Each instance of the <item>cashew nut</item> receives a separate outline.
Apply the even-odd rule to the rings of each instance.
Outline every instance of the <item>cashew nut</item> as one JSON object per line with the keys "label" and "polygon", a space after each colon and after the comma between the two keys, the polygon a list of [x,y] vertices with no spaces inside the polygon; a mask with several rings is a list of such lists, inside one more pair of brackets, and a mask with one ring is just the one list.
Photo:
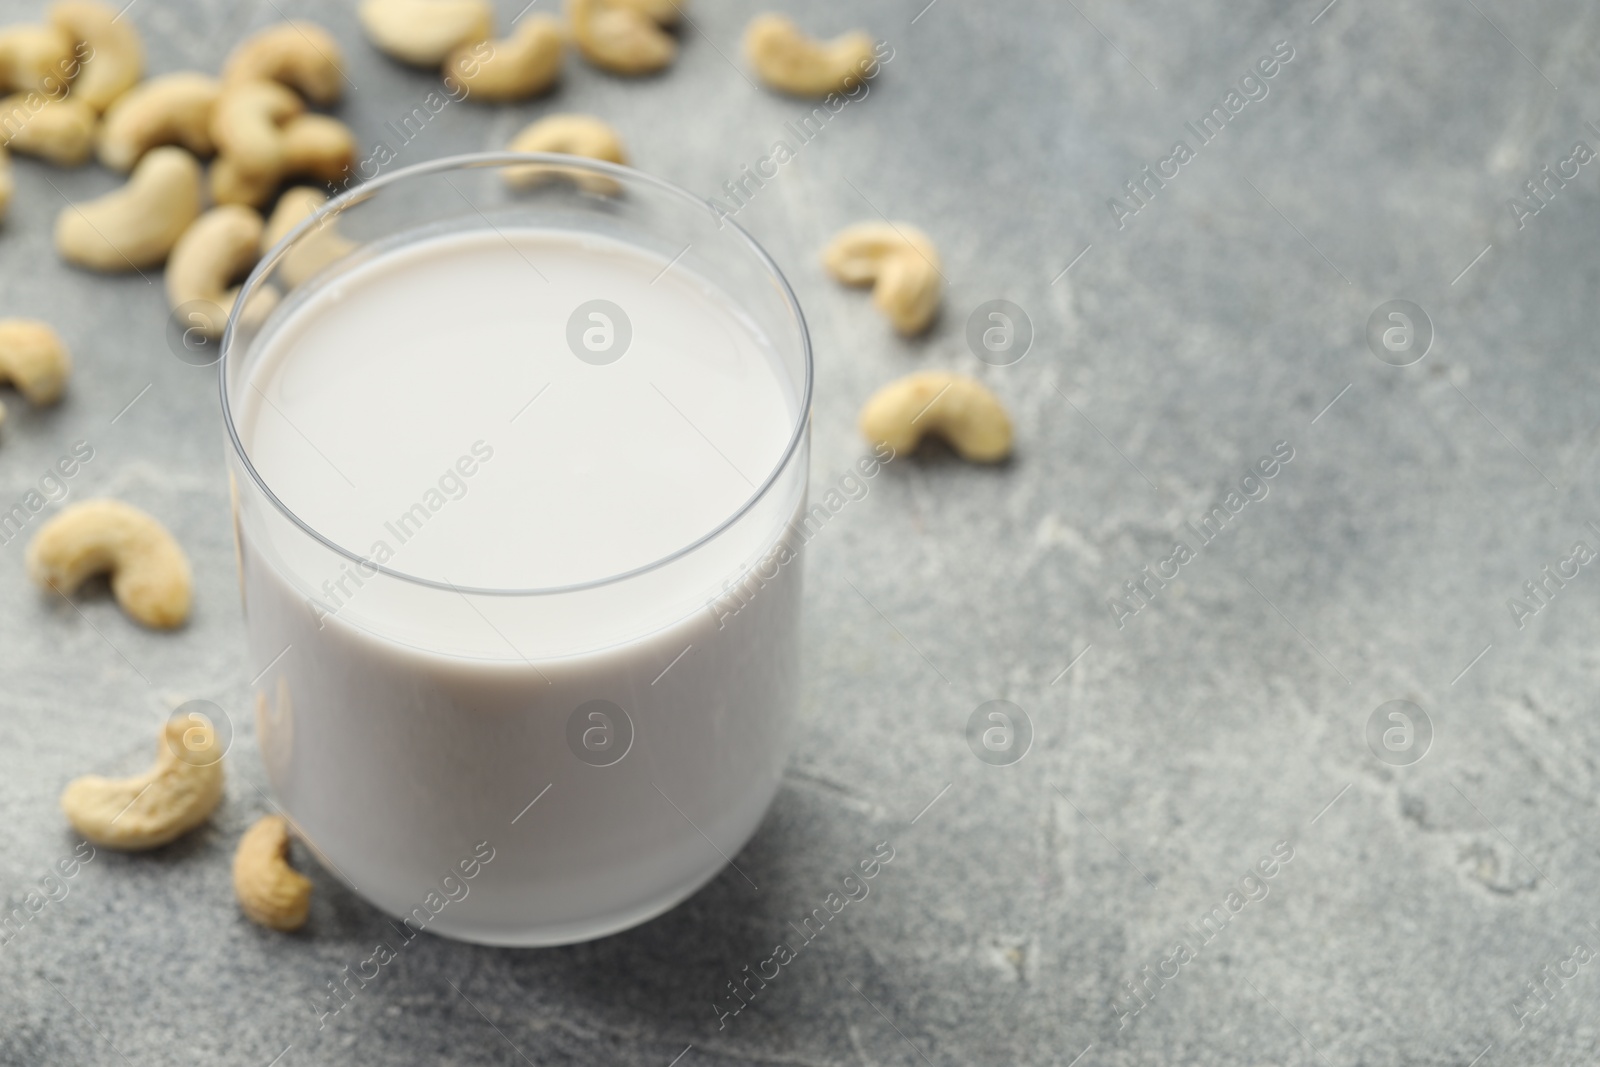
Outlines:
{"label": "cashew nut", "polygon": [[60,399],[72,369],[71,359],[65,344],[53,328],[41,321],[15,318],[0,320],[0,381],[8,381],[34,405],[53,405]]}
{"label": "cashew nut", "polygon": [[[518,133],[509,146],[512,151],[557,153],[586,157],[625,165],[629,160],[620,136],[608,125],[597,118],[580,114],[553,114],[531,124]],[[511,188],[527,188],[554,177],[566,177],[594,193],[615,194],[620,188],[613,179],[581,169],[538,164],[505,167],[502,177]]]}
{"label": "cashew nut", "polygon": [[591,63],[618,74],[639,75],[655,72],[669,65],[677,55],[677,40],[662,28],[668,22],[663,4],[638,0],[622,3],[615,0],[567,0],[567,10],[579,50]]}
{"label": "cashew nut", "polygon": [[17,93],[0,101],[0,136],[8,147],[15,151],[39,157],[61,166],[76,166],[86,162],[92,152],[98,116],[90,106],[75,97],[53,100],[36,93]]}
{"label": "cashew nut", "polygon": [[823,251],[824,265],[837,280],[851,286],[874,285],[874,303],[903,335],[915,335],[927,327],[937,310],[942,284],[937,250],[926,235],[908,223],[866,222],[851,225],[838,233]]}
{"label": "cashew nut", "polygon": [[101,497],[68,506],[40,528],[30,542],[25,555],[29,574],[40,585],[69,595],[90,575],[109,572],[111,588],[120,606],[137,621],[154,628],[173,628],[185,622],[191,601],[191,574],[188,560],[173,536],[153,516],[120,501]]}
{"label": "cashew nut", "polygon": [[779,14],[769,13],[758,16],[748,25],[744,38],[744,48],[747,59],[759,77],[771,87],[796,96],[824,97],[830,93],[848,91],[877,70],[872,37],[858,30],[825,42],[807,37],[792,20]]}
{"label": "cashew nut", "polygon": [[242,81],[271,80],[290,86],[315,103],[326,106],[338,100],[342,92],[345,74],[342,53],[337,42],[327,30],[312,22],[292,21],[272,26],[245,39],[230,54],[223,68],[223,82],[230,84]]}
{"label": "cashew nut", "polygon": [[60,806],[76,831],[95,845],[126,851],[144,851],[164,845],[206,822],[224,795],[222,756],[214,728],[204,718],[194,717],[186,721],[180,718],[170,719],[163,730],[155,766],[142,775],[120,781],[91,775],[73,780],[61,795]]}
{"label": "cashew nut", "polygon": [[281,815],[267,815],[258,820],[241,838],[233,861],[233,880],[236,896],[245,915],[254,922],[272,929],[287,932],[300,928],[308,920],[312,883],[288,864],[290,840],[288,823]]}
{"label": "cashew nut", "polygon": [[452,51],[444,65],[446,76],[454,75],[466,89],[470,98],[491,102],[505,102],[525,99],[549,89],[559,77],[565,49],[565,36],[560,21],[548,16],[533,16],[525,19],[509,38],[490,42],[487,56],[479,57],[476,44],[463,45]]}
{"label": "cashew nut", "polygon": [[215,159],[210,172],[210,185],[213,198],[218,203],[263,206],[286,177],[307,176],[330,182],[344,179],[354,162],[356,150],[354,135],[342,122],[321,114],[303,114],[292,119],[282,128],[279,146],[281,152],[279,166],[270,170],[252,173],[238,165],[234,158],[225,154]]}
{"label": "cashew nut", "polygon": [[65,260],[97,271],[119,271],[161,264],[182,233],[201,211],[200,168],[194,157],[181,148],[166,146],[149,151],[138,163],[125,186],[96,200],[67,206],[58,216],[55,231],[56,248]]}
{"label": "cashew nut", "polygon": [[75,68],[72,39],[68,34],[53,26],[16,25],[0,29],[0,84],[11,90],[38,91],[55,98],[62,95],[68,79]]}
{"label": "cashew nut", "polygon": [[[334,218],[324,218],[318,225],[301,235],[276,266],[276,274],[291,288],[299,285],[325,267],[353,252],[358,245],[336,232]],[[262,236],[261,254],[265,253],[282,241],[301,221],[316,211],[328,198],[320,191],[306,185],[283,192]]]}
{"label": "cashew nut", "polygon": [[72,86],[72,95],[86,102],[98,112],[104,112],[118,97],[138,83],[143,71],[145,51],[130,19],[121,18],[121,10],[96,0],[57,0],[50,12],[53,25],[81,44],[82,66]]}
{"label": "cashew nut", "polygon": [[927,432],[944,438],[962,458],[975,462],[998,462],[1010,454],[1013,434],[1011,422],[998,398],[981,383],[969,377],[946,372],[931,371],[912,374],[883,387],[870,398],[860,413],[859,427],[869,442],[887,444],[898,454],[913,451]]}
{"label": "cashew nut", "polygon": [[239,292],[239,286],[228,287],[230,282],[253,266],[259,256],[264,223],[260,215],[251,207],[235,204],[226,204],[212,209],[199,217],[184,233],[172,250],[166,267],[165,282],[169,303],[173,311],[190,302],[203,301],[205,306],[192,309],[191,324],[209,339],[221,337]]}
{"label": "cashew nut", "polygon": [[210,129],[211,117],[221,89],[220,83],[210,76],[196,72],[179,72],[154,78],[130,91],[116,101],[105,114],[100,134],[99,159],[106,167],[127,173],[145,152],[160,145],[179,144],[201,158],[212,156],[214,149]]}
{"label": "cashew nut", "polygon": [[258,80],[226,83],[212,112],[210,134],[219,152],[245,176],[256,177],[278,173],[284,165],[284,128],[290,120],[302,114],[306,106],[300,97],[290,89],[275,81]]}
{"label": "cashew nut", "polygon": [[359,9],[359,18],[370,40],[379,50],[400,61],[422,67],[437,67],[457,48],[490,38],[493,28],[493,7],[485,0],[364,0]]}

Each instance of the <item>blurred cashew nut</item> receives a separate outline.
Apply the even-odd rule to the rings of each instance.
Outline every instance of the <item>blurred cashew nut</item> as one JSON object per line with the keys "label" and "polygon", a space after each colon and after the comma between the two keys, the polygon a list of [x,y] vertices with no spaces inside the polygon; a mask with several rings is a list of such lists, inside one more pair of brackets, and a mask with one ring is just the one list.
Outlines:
{"label": "blurred cashew nut", "polygon": [[912,452],[926,434],[931,433],[946,440],[962,458],[975,462],[990,463],[1000,461],[1010,454],[1013,434],[1011,422],[998,398],[977,380],[948,372],[930,371],[909,375],[882,388],[870,398],[860,413],[859,426],[864,436],[873,444],[886,444],[898,454]]}
{"label": "blurred cashew nut", "polygon": [[369,39],[380,51],[402,62],[423,67],[437,67],[456,49],[489,38],[493,30],[493,7],[485,0],[362,0],[358,15]]}
{"label": "blurred cashew nut", "polygon": [[263,80],[274,81],[293,88],[315,103],[325,106],[337,101],[342,94],[345,77],[343,55],[338,43],[326,29],[314,23],[302,21],[289,21],[267,28],[245,39],[230,54],[223,68],[222,79],[227,84]]}
{"label": "blurred cashew nut", "polygon": [[123,95],[106,112],[100,131],[98,154],[101,163],[113,170],[127,173],[146,151],[165,144],[179,144],[202,159],[214,153],[210,127],[212,113],[221,91],[220,83],[210,76],[196,72],[178,72],[154,78]]}
{"label": "blurred cashew nut", "polygon": [[[628,158],[623,142],[615,130],[598,118],[580,114],[554,114],[534,122],[518,133],[508,147],[513,151],[569,154],[626,165]],[[592,191],[603,194],[613,194],[619,189],[617,183],[609,177],[584,170],[537,164],[507,166],[503,172],[504,181],[513,188],[527,188],[554,177],[565,177]]]}
{"label": "blurred cashew nut", "polygon": [[287,932],[300,928],[307,921],[313,884],[288,864],[290,837],[287,821],[279,814],[261,817],[241,838],[235,854],[232,871],[236,897],[245,915],[254,922],[272,929]]}
{"label": "blurred cashew nut", "polygon": [[588,61],[611,72],[626,75],[640,75],[662,70],[676,58],[677,40],[662,27],[675,21],[661,4],[641,1],[623,2],[616,0],[567,0],[567,11],[579,50]]}
{"label": "blurred cashew nut", "polygon": [[0,100],[0,138],[13,151],[38,157],[61,166],[77,166],[87,161],[93,150],[98,116],[89,105],[74,97],[53,100],[36,93],[18,93]]}
{"label": "blurred cashew nut", "polygon": [[58,216],[55,229],[55,245],[60,255],[70,263],[101,271],[121,271],[157,265],[162,262],[189,224],[201,213],[200,167],[192,155],[180,148],[168,146],[155,149],[142,158],[123,187],[96,200],[67,206]]}
{"label": "blurred cashew nut", "polygon": [[37,25],[15,25],[0,28],[0,87],[11,90],[43,93],[55,99],[63,95],[67,82],[75,68],[73,39],[69,34],[53,26]]}
{"label": "blurred cashew nut", "polygon": [[874,303],[902,334],[913,335],[925,330],[937,311],[942,287],[938,253],[930,238],[908,223],[866,222],[851,225],[838,233],[823,252],[824,265],[838,281],[855,286],[874,285]]}
{"label": "blurred cashew nut", "polygon": [[59,0],[50,9],[51,23],[77,43],[82,64],[72,87],[72,94],[99,112],[103,112],[119,97],[139,82],[144,69],[144,48],[131,20],[121,17],[124,12],[98,0]]}
{"label": "blurred cashew nut", "polygon": [[[276,266],[276,277],[280,278],[291,288],[299,285],[325,267],[353,252],[358,245],[337,233],[334,217],[328,217],[299,237]],[[322,191],[303,185],[284,192],[266,226],[262,239],[261,251],[263,255],[280,242],[302,221],[328,201]]]}
{"label": "blurred cashew nut", "polygon": [[61,807],[76,831],[95,845],[127,851],[145,851],[168,843],[206,822],[223,797],[222,753],[212,724],[169,720],[163,731],[155,766],[142,775],[126,779],[109,779],[94,775],[72,780],[60,798]]}
{"label": "blurred cashew nut", "polygon": [[[446,77],[454,76],[467,91],[469,98],[493,103],[522,100],[549,89],[559,77],[565,49],[565,36],[561,23],[550,16],[527,16],[509,38],[492,41],[486,50],[475,44],[465,44],[452,51],[443,66]],[[479,50],[488,52],[480,57]]]}
{"label": "blurred cashew nut", "polygon": [[68,595],[91,575],[109,573],[112,592],[122,609],[138,621],[153,628],[173,628],[185,622],[190,606],[192,583],[189,563],[179,544],[158,520],[141,510],[111,498],[86,500],[66,507],[41,527],[30,542],[25,554],[28,573],[40,586]]}
{"label": "blurred cashew nut", "polygon": [[239,286],[229,284],[250,269],[259,258],[264,222],[254,208],[235,204],[217,206],[199,217],[184,233],[172,250],[166,266],[165,283],[169,306],[175,311],[191,303],[188,326],[199,330],[209,340],[221,337],[239,293]]}
{"label": "blurred cashew nut", "polygon": [[255,80],[226,83],[212,111],[210,133],[219,153],[243,174],[252,177],[278,173],[284,166],[284,128],[290,120],[302,114],[305,108],[304,101],[290,89],[275,81]]}
{"label": "blurred cashew nut", "polygon": [[793,21],[782,15],[769,13],[758,16],[748,25],[744,38],[744,50],[751,67],[768,86],[796,96],[823,97],[830,93],[848,91],[877,70],[872,37],[862,31],[852,32],[830,41],[818,41],[805,35]]}
{"label": "blurred cashew nut", "polygon": [[63,393],[72,369],[71,358],[65,343],[50,325],[36,320],[14,318],[0,320],[0,381],[10,382],[33,405],[48,405],[56,403]]}

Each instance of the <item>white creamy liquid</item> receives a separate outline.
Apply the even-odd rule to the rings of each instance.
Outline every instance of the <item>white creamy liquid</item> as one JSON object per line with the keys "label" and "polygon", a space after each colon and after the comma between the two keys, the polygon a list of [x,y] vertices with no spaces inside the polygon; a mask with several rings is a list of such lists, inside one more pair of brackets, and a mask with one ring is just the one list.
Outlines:
{"label": "white creamy liquid", "polygon": [[[241,443],[264,483],[300,520],[342,549],[420,583],[335,555],[282,517],[235,466],[243,596],[257,681],[259,740],[278,798],[325,863],[383,909],[436,933],[503,944],[551,944],[602,935],[663,911],[717,872],[753,831],[778,785],[796,693],[799,569],[783,533],[803,505],[805,451],[747,516],[681,560],[605,584],[687,548],[732,519],[781,464],[799,414],[796,390],[754,322],[687,266],[606,237],[506,228],[435,236],[373,256],[277,314],[232,405]],[[622,709],[634,738],[617,763],[580,759],[568,737],[574,711],[598,699]],[[440,883],[485,840],[495,853],[454,901]],[[623,311],[579,318],[577,354],[567,338],[575,309],[600,299]],[[614,741],[628,731],[609,714],[588,736]],[[516,596],[457,592],[549,590],[591,583],[590,589]],[[631,329],[625,352],[609,363],[607,347]]]}

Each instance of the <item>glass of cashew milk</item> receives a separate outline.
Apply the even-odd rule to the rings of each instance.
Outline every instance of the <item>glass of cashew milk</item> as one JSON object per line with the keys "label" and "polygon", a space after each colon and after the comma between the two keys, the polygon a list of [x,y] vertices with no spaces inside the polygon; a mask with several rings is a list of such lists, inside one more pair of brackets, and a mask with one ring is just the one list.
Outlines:
{"label": "glass of cashew milk", "polygon": [[605,936],[665,912],[714,876],[753,834],[780,783],[798,694],[799,533],[806,496],[813,359],[801,310],[776,265],[745,232],[689,193],[634,170],[567,156],[488,154],[426,162],[361,184],[310,215],[265,257],[243,286],[223,346],[221,391],[258,742],[278,805],[325,868],[408,928],[495,945],[557,945]]}

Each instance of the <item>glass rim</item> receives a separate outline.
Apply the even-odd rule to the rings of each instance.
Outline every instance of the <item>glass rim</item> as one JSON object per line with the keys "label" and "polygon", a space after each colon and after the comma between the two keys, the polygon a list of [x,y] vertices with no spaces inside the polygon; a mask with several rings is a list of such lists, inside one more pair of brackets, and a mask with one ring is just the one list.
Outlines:
{"label": "glass rim", "polygon": [[[767,494],[792,462],[808,431],[814,382],[814,358],[808,326],[794,290],[772,256],[734,219],[707,200],[671,182],[635,168],[575,155],[500,151],[459,154],[413,164],[354,185],[328,200],[294,227],[262,256],[240,287],[221,341],[218,378],[222,417],[231,448],[255,486],[284,517],[315,541],[351,562],[410,584],[481,596],[529,597],[569,593],[616,584],[652,572],[688,555],[720,536],[748,514]],[[653,561],[613,575],[560,586],[507,589],[461,585],[417,576],[382,565],[333,541],[302,518],[273,492],[253,463],[241,439],[228,395],[228,379],[238,314],[291,246],[308,230],[352,204],[361,202],[388,185],[445,171],[487,168],[530,163],[552,165],[568,170],[587,170],[629,183],[647,185],[711,216],[720,228],[725,222],[776,284],[798,330],[803,360],[802,389],[791,435],[769,473],[746,500],[718,525],[689,543]]]}

